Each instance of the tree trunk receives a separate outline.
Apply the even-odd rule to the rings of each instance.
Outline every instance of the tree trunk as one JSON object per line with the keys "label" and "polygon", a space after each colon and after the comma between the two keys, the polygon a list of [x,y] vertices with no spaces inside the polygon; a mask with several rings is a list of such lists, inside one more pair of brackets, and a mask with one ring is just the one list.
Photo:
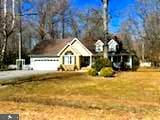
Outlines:
{"label": "tree trunk", "polygon": [[62,15],[62,19],[61,17],[62,21],[61,19],[62,25],[62,32],[61,39],[64,39],[65,37],[65,18],[63,13]]}
{"label": "tree trunk", "polygon": [[4,0],[3,5],[3,11],[4,9],[3,14],[3,33],[4,39],[2,43],[3,44],[2,48],[1,53],[0,63],[3,63],[4,59],[5,52],[6,50],[6,45],[7,47],[6,43],[7,45],[7,40],[6,35],[7,37],[6,30],[6,23],[7,9],[7,0]]}
{"label": "tree trunk", "polygon": [[103,0],[103,19],[104,33],[105,44],[104,47],[104,58],[108,58],[108,48],[107,44],[108,38],[108,1],[110,0]]}
{"label": "tree trunk", "polygon": [[3,63],[4,61],[6,51],[7,45],[7,39],[8,41],[7,37],[5,37],[3,43],[2,51],[1,52],[1,56],[0,63]]}
{"label": "tree trunk", "polygon": [[15,0],[12,0],[12,22],[11,29],[13,30],[14,29],[15,21]]}
{"label": "tree trunk", "polygon": [[4,0],[3,5],[3,10],[4,8],[3,15],[3,34],[4,38],[2,44],[2,48],[1,52],[0,63],[3,63],[4,61],[6,51],[7,47],[8,38],[10,34],[11,31],[12,33],[13,28],[14,30],[15,20],[15,0],[12,0],[12,20],[11,29],[9,30],[11,30],[7,35],[7,28],[6,30],[7,26],[7,21],[6,23],[7,17],[7,0]]}

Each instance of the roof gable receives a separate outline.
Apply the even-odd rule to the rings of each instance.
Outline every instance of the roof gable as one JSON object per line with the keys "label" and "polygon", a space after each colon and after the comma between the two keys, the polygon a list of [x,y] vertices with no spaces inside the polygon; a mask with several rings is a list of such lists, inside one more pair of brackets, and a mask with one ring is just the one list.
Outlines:
{"label": "roof gable", "polygon": [[75,38],[65,46],[57,55],[60,56],[65,50],[66,49],[68,48],[66,47],[71,47],[73,50],[78,51],[79,54],[83,56],[89,56],[93,54],[76,38]]}
{"label": "roof gable", "polygon": [[118,45],[117,41],[116,41],[113,39],[111,39],[108,43],[109,47],[111,45]]}
{"label": "roof gable", "polygon": [[103,46],[104,44],[101,40],[97,40],[97,43],[96,41],[95,45],[99,45]]}

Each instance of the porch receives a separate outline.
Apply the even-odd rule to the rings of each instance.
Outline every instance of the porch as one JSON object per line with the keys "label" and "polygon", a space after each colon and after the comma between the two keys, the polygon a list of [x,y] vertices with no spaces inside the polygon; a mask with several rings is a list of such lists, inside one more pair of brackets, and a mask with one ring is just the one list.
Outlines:
{"label": "porch", "polygon": [[133,67],[133,55],[131,54],[111,54],[110,53],[109,58],[112,63],[113,68],[118,69],[132,69]]}
{"label": "porch", "polygon": [[65,70],[68,71],[79,70],[83,68],[87,68],[92,66],[92,56],[76,56],[72,55],[66,56],[67,55],[63,56],[63,63],[62,64]]}

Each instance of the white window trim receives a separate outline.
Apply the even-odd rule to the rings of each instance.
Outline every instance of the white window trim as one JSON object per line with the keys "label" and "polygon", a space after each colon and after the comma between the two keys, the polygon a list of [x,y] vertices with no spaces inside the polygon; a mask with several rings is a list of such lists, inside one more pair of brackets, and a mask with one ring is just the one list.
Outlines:
{"label": "white window trim", "polygon": [[75,61],[74,57],[75,59],[75,57],[72,53],[72,51],[70,55],[70,52],[68,55],[66,51],[66,54],[62,57],[65,57],[62,59],[64,59],[63,63],[65,64],[63,65],[74,65]]}
{"label": "white window trim", "polygon": [[103,46],[101,45],[96,45],[96,52],[102,52],[103,50]]}
{"label": "white window trim", "polygon": [[64,65],[73,65],[75,62],[74,58],[76,57],[73,55],[64,55]]}

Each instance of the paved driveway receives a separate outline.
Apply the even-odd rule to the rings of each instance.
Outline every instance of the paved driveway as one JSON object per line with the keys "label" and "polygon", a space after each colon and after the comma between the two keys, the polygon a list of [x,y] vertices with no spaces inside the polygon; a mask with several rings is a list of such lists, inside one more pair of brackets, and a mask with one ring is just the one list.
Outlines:
{"label": "paved driveway", "polygon": [[17,71],[4,71],[0,72],[0,80],[10,80],[22,77],[25,77],[33,75],[39,75],[48,73],[52,73],[55,71],[19,71],[15,70]]}

